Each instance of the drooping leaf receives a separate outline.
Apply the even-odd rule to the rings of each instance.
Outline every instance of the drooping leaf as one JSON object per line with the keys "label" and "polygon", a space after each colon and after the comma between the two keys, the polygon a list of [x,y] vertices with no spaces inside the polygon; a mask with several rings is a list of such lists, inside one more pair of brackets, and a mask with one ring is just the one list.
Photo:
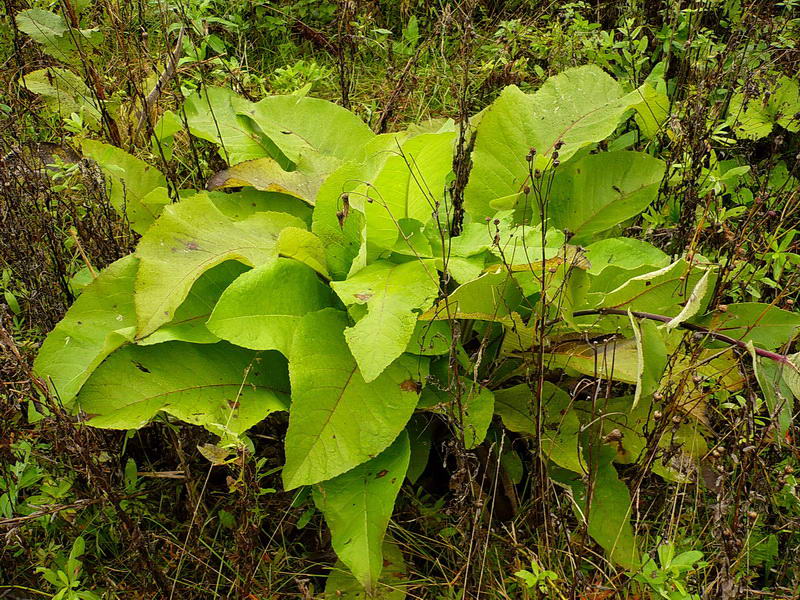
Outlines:
{"label": "drooping leaf", "polygon": [[556,228],[569,231],[575,235],[569,241],[578,244],[590,242],[594,234],[610,229],[639,214],[656,198],[665,169],[665,163],[644,153],[625,151],[592,154],[557,169],[549,195],[548,208],[549,224]]}
{"label": "drooping leaf", "polygon": [[345,305],[362,304],[367,306],[367,314],[345,332],[347,342],[366,382],[374,380],[393,361],[405,351],[413,334],[417,319],[417,314],[430,308],[437,294],[438,282],[436,270],[420,261],[412,261],[395,265],[387,261],[376,261],[344,281],[333,282],[331,286]]}
{"label": "drooping leaf", "polygon": [[215,306],[207,324],[209,330],[221,338],[240,346],[258,350],[277,350],[289,358],[294,333],[303,315],[330,306],[332,301],[330,289],[321,282],[312,269],[294,260],[279,258],[243,274],[226,289]]}
{"label": "drooping leaf", "polygon": [[495,199],[519,194],[528,180],[530,164],[525,160],[531,148],[537,150],[533,167],[542,169],[549,166],[556,143],[561,140],[564,144],[559,150],[559,160],[563,163],[586,145],[603,140],[613,132],[628,109],[642,101],[642,93],[636,90],[624,96],[621,86],[598,67],[590,65],[567,70],[549,79],[536,93],[529,95],[512,86],[505,88],[498,99],[483,112],[478,126],[470,179],[465,191],[465,204],[467,211],[476,222],[491,216],[490,202]]}
{"label": "drooping leaf", "polygon": [[37,8],[32,8],[19,11],[16,15],[16,21],[18,28],[40,44],[43,51],[59,61],[69,64],[80,64],[81,58],[81,49],[86,54],[90,54],[94,48],[98,47],[103,41],[103,35],[99,30],[95,29],[82,30],[69,27],[63,16],[50,11]]}
{"label": "drooping leaf", "polygon": [[364,146],[376,135],[354,113],[325,100],[300,96],[284,95],[267,97],[255,103],[237,106],[239,114],[247,116],[264,136],[272,141],[286,159],[295,164],[305,161],[314,161],[316,156],[329,157],[339,162],[362,159]]}
{"label": "drooping leaf", "polygon": [[[329,269],[335,279],[344,279],[350,270],[365,241],[363,199],[354,195],[351,201],[348,195],[365,182],[374,179],[384,164],[404,139],[400,134],[383,134],[372,139],[364,148],[364,161],[347,161],[327,178],[318,191],[313,216],[312,230],[323,241]],[[355,268],[361,268],[364,264],[358,264]]]}
{"label": "drooping leaf", "polygon": [[119,429],[133,429],[145,426],[160,410],[190,424],[197,424],[224,438],[240,434],[273,412],[287,409],[286,360],[276,353],[258,353],[233,346],[224,342],[203,345],[178,342],[167,342],[150,346],[127,346],[110,355],[83,386],[77,398],[79,407],[93,417],[88,423],[96,427]]}
{"label": "drooping leaf", "polygon": [[[689,296],[710,265],[691,264],[682,258],[662,268],[630,278],[617,288],[607,293],[589,294],[586,302],[595,307],[612,308],[648,312],[669,316],[674,316],[680,313],[683,308],[682,304]],[[698,305],[698,311],[703,311],[710,298],[710,291]],[[713,290],[716,279],[716,273],[709,278],[707,290]]]}
{"label": "drooping leaf", "polygon": [[792,422],[794,403],[794,395],[791,389],[783,377],[783,369],[791,368],[770,359],[757,356],[755,352],[755,348],[751,340],[748,345],[753,363],[753,370],[758,384],[770,414],[776,420],[778,427],[778,433],[777,440],[782,440],[786,434]]}
{"label": "drooping leaf", "polygon": [[278,192],[298,198],[309,204],[314,204],[318,190],[329,171],[309,172],[299,170],[289,171],[283,170],[279,164],[273,158],[265,157],[239,163],[214,175],[207,183],[207,189],[212,190],[249,186],[261,191]]}
{"label": "drooping leaf", "polygon": [[784,310],[770,304],[746,302],[727,305],[724,311],[717,311],[692,319],[692,322],[714,331],[745,342],[751,341],[758,347],[773,350],[792,340],[800,328],[800,314]]}
{"label": "drooping leaf", "polygon": [[582,503],[588,526],[588,533],[608,554],[612,562],[628,569],[638,568],[640,561],[636,540],[630,522],[632,511],[630,493],[626,485],[619,478],[613,463],[616,452],[612,446],[604,445],[596,450],[597,454],[596,463],[593,467],[593,489],[590,499],[584,486],[579,489],[578,500]]}
{"label": "drooping leaf", "polygon": [[133,299],[134,283],[139,261],[133,256],[128,256],[114,263],[101,272],[98,277],[85,288],[64,317],[44,341],[34,364],[34,372],[51,383],[53,391],[65,405],[71,403],[81,387],[95,369],[109,354],[134,337],[136,320]]}
{"label": "drooping leaf", "polygon": [[270,156],[276,151],[273,144],[269,140],[265,140],[254,128],[251,121],[238,113],[249,108],[252,104],[228,88],[216,87],[206,87],[187,98],[183,108],[190,132],[197,137],[216,143],[219,147],[220,154],[227,164],[234,165],[249,160]]}
{"label": "drooping leaf", "polygon": [[338,556],[368,593],[372,593],[377,587],[384,566],[382,549],[385,533],[394,508],[394,503],[407,471],[410,455],[408,436],[403,432],[390,446],[374,458],[363,464],[330,480],[315,486],[313,492],[314,502],[323,514],[332,536],[332,545]]}
{"label": "drooping leaf", "polygon": [[327,279],[329,274],[326,263],[325,249],[321,240],[317,235],[303,228],[289,226],[280,231],[277,247],[280,255],[285,257],[292,258],[310,267]]}
{"label": "drooping leaf", "polygon": [[393,442],[405,426],[417,404],[422,366],[418,357],[403,356],[394,362],[379,376],[369,383],[365,382],[347,345],[344,334],[347,321],[345,313],[332,309],[327,309],[304,316],[297,328],[292,345],[290,370],[292,393],[292,405],[286,439],[286,464],[282,473],[286,490],[330,479],[363,463],[378,454]]}
{"label": "drooping leaf", "polygon": [[615,289],[623,284],[633,277],[665,267],[670,263],[669,258],[664,252],[648,243],[641,240],[630,238],[607,238],[588,245],[585,250],[585,257],[589,264],[588,273],[590,277],[590,291],[604,293]]}
{"label": "drooping leaf", "polygon": [[30,72],[21,78],[20,83],[25,89],[42,97],[48,108],[64,117],[68,117],[73,113],[82,115],[88,125],[96,129],[101,121],[101,113],[92,93],[82,79],[69,70],[55,67],[49,67]]}
{"label": "drooping leaf", "polygon": [[587,471],[582,459],[579,438],[580,424],[575,413],[571,408],[571,399],[567,393],[553,384],[545,381],[542,386],[541,403],[539,403],[530,387],[526,384],[519,384],[515,386],[495,391],[495,411],[501,418],[505,427],[511,431],[535,437],[540,437],[541,449],[544,455],[563,468],[579,473]]}
{"label": "drooping leaf", "polygon": [[420,316],[420,320],[449,320],[453,318],[459,318],[498,321],[509,318],[518,307],[523,298],[521,290],[515,281],[504,268],[496,267],[475,279],[463,284],[429,310]]}
{"label": "drooping leaf", "polygon": [[170,200],[167,190],[167,180],[160,171],[141,160],[114,146],[93,140],[83,140],[82,147],[83,155],[96,161],[108,178],[111,202],[117,212],[126,217],[132,229],[142,234],[151,226]]}
{"label": "drooping leaf", "polygon": [[706,300],[708,293],[708,289],[709,279],[712,274],[712,270],[708,270],[702,276],[696,284],[680,312],[661,327],[668,330],[674,328],[695,315],[707,304]]}
{"label": "drooping leaf", "polygon": [[327,577],[325,589],[325,600],[397,600],[404,600],[406,594],[404,582],[408,579],[407,568],[399,547],[387,538],[383,542],[383,568],[379,579],[371,594],[368,594],[361,584],[346,570],[346,566],[340,560]]}
{"label": "drooping leaf", "polygon": [[277,259],[277,241],[280,231],[286,227],[305,227],[301,220],[284,213],[256,213],[242,220],[234,221],[224,215],[205,194],[197,194],[166,208],[162,216],[145,234],[140,241],[136,254],[140,259],[140,267],[136,282],[136,307],[138,328],[137,337],[144,337],[172,319],[175,311],[188,294],[192,285],[205,271],[227,260],[238,260],[250,266],[258,266]]}
{"label": "drooping leaf", "polygon": [[666,345],[658,326],[652,321],[644,319],[640,322],[629,313],[630,321],[634,334],[637,351],[637,372],[636,389],[633,404],[634,409],[643,397],[648,397],[657,391],[668,362],[668,354]]}
{"label": "drooping leaf", "polygon": [[203,273],[194,284],[185,300],[176,310],[173,319],[148,336],[138,341],[138,345],[149,345],[170,341],[181,341],[195,343],[216,343],[221,339],[209,330],[206,323],[220,297],[232,282],[249,269],[239,261],[226,261]]}
{"label": "drooping leaf", "polygon": [[638,353],[636,341],[630,339],[621,338],[599,343],[589,343],[581,341],[573,341],[557,344],[553,347],[546,350],[545,356],[546,365],[551,369],[558,368],[568,368],[593,377],[608,379],[629,383],[636,383],[638,376]]}

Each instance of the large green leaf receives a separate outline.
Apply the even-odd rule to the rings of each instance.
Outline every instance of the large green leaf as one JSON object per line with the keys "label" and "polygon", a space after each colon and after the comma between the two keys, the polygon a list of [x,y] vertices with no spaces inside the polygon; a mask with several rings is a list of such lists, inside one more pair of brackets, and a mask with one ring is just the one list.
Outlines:
{"label": "large green leaf", "polygon": [[126,217],[132,229],[143,234],[153,223],[170,200],[167,190],[167,182],[165,177],[160,171],[141,160],[114,146],[93,140],[83,140],[82,147],[84,156],[95,160],[109,179],[110,201],[118,213]]}
{"label": "large green leaf", "polygon": [[216,343],[221,339],[209,330],[206,323],[222,294],[235,279],[250,269],[238,261],[225,261],[202,274],[192,287],[189,294],[175,312],[172,320],[148,336],[138,341],[138,345],[148,345],[170,341],[182,341],[196,343]]}
{"label": "large green leaf", "polygon": [[753,342],[756,346],[767,349],[775,349],[792,340],[800,328],[800,314],[781,309],[773,305],[762,303],[739,303],[727,305],[724,311],[718,311],[693,319],[693,323],[706,327],[711,330],[745,342]]}
{"label": "large green leaf", "polygon": [[477,130],[477,138],[472,156],[473,165],[465,192],[465,207],[475,222],[492,215],[490,201],[519,194],[528,180],[530,164],[525,159],[532,147],[537,153],[532,167],[542,169],[549,165],[557,142],[564,142],[559,151],[559,160],[563,163],[584,146],[605,139],[615,130],[627,110],[643,100],[639,89],[624,96],[621,86],[598,67],[590,65],[567,70],[549,79],[536,93],[529,95],[512,86],[507,87],[493,104],[483,112]]}
{"label": "large green leaf", "polygon": [[68,26],[63,16],[49,11],[37,8],[32,8],[19,11],[16,15],[17,27],[41,45],[43,51],[61,62],[79,65],[81,60],[81,49],[86,54],[91,54],[93,50],[103,42],[103,34],[96,29],[83,30],[74,28]]}
{"label": "large green leaf", "polygon": [[20,78],[20,85],[31,92],[40,95],[48,108],[64,117],[68,117],[73,113],[81,115],[88,126],[92,128],[97,128],[101,121],[101,113],[93,94],[83,80],[71,71],[55,67],[49,67],[33,71]]}
{"label": "large green leaf", "polygon": [[587,272],[590,276],[590,292],[608,292],[617,288],[633,277],[667,266],[670,262],[668,256],[664,252],[648,243],[641,240],[630,238],[607,238],[588,245],[585,250],[585,257],[589,264]]}
{"label": "large green leaf", "polygon": [[411,138],[400,146],[388,149],[389,154],[379,173],[371,180],[355,189],[350,195],[351,201],[365,213],[367,225],[367,242],[378,251],[394,247],[400,231],[399,222],[403,219],[414,219],[425,225],[431,218],[443,196],[447,179],[452,169],[454,132],[446,132],[435,134],[424,134]]}
{"label": "large green leaf", "polygon": [[382,548],[385,534],[398,492],[408,469],[410,454],[408,435],[403,431],[390,447],[371,460],[347,472],[314,487],[314,502],[323,514],[332,536],[332,545],[338,556],[369,594],[377,587],[384,564]]}
{"label": "large green leaf", "polygon": [[263,135],[271,140],[283,155],[297,166],[305,161],[317,162],[316,156],[330,157],[340,162],[363,158],[363,146],[376,135],[355,114],[339,106],[324,100],[294,95],[269,96],[253,104],[239,104],[238,109],[239,114],[248,116]]}
{"label": "large green leaf", "polygon": [[207,324],[208,328],[219,337],[243,347],[259,350],[275,349],[289,357],[293,335],[303,315],[330,306],[332,301],[330,288],[322,283],[311,268],[294,260],[279,257],[275,262],[264,264],[242,275],[225,290],[215,307]]}
{"label": "large green leaf", "polygon": [[136,284],[137,337],[144,337],[172,319],[176,310],[187,296],[192,285],[205,271],[227,260],[238,260],[250,266],[257,266],[277,259],[277,242],[280,231],[286,227],[294,226],[304,228],[304,223],[295,217],[284,213],[256,213],[242,220],[235,221],[225,216],[205,194],[197,194],[166,208],[162,216],[142,237],[136,252],[141,262]]}
{"label": "large green leaf", "polygon": [[400,264],[394,264],[387,261],[379,261],[371,264],[344,281],[330,283],[332,287],[346,306],[357,304],[367,305],[367,314],[345,332],[347,342],[365,380],[372,381],[390,364],[405,351],[413,334],[417,320],[417,314],[430,308],[438,292],[438,273],[429,265],[417,260]]}
{"label": "large green leaf", "polygon": [[240,163],[216,174],[209,180],[206,187],[211,190],[249,186],[261,191],[278,192],[292,196],[311,204],[315,202],[317,193],[325,178],[329,174],[329,170],[307,172],[299,170],[289,171],[283,170],[276,160],[268,157],[249,160]]}
{"label": "large green leaf", "polygon": [[230,166],[249,160],[273,155],[276,151],[274,144],[262,137],[254,128],[250,120],[237,113],[247,110],[252,104],[228,88],[214,87],[206,87],[187,98],[183,108],[189,129],[193,135],[215,143],[220,147],[219,151],[221,156]]}
{"label": "large green leaf", "polygon": [[482,274],[477,278],[463,284],[457,288],[443,300],[439,302],[431,309],[419,317],[423,320],[448,320],[456,318],[492,321],[512,320],[512,314],[519,306],[523,298],[522,292],[514,279],[504,268],[495,267],[490,271]]}
{"label": "large green leaf", "polygon": [[383,542],[383,567],[377,584],[369,594],[353,575],[347,571],[343,562],[339,561],[327,577],[325,589],[325,600],[387,600],[404,600],[406,594],[404,582],[408,577],[407,568],[399,547],[387,538]]}
{"label": "large green leaf", "polygon": [[613,462],[617,450],[608,445],[603,445],[597,451],[596,463],[592,470],[593,489],[590,499],[584,486],[579,486],[578,501],[583,504],[582,508],[588,524],[588,533],[606,551],[613,562],[627,569],[636,569],[639,565],[639,555],[635,537],[630,522],[632,507],[630,493],[626,485],[619,478]]}
{"label": "large green leaf", "polygon": [[[670,265],[631,278],[617,288],[607,293],[592,293],[587,296],[589,305],[595,307],[622,309],[648,312],[670,316],[678,315],[683,308],[682,304],[688,300],[692,291],[711,266],[707,265],[691,264],[682,258]],[[709,302],[710,291],[694,306],[701,312]],[[715,274],[707,280],[706,290],[714,290]]]}
{"label": "large green leaf", "polygon": [[93,417],[88,423],[101,428],[130,429],[144,427],[160,410],[186,422],[203,426],[212,432],[225,438],[242,433],[274,411],[286,410],[288,403],[285,359],[275,352],[260,354],[224,343],[199,345],[180,342],[168,342],[151,346],[127,346],[112,354],[95,372],[82,388],[77,399],[79,407]]}
{"label": "large green leaf", "polygon": [[519,384],[510,388],[495,390],[495,413],[500,416],[506,428],[514,432],[540,438],[542,453],[558,465],[577,473],[584,473],[586,468],[582,460],[579,438],[581,426],[575,413],[571,408],[571,399],[565,391],[548,382],[543,382],[541,403],[537,402],[535,395],[527,384]]}
{"label": "large green leaf", "polygon": [[286,439],[286,463],[283,473],[285,488],[290,489],[330,479],[372,458],[391,444],[403,429],[417,404],[419,382],[426,372],[418,357],[403,356],[390,365],[380,376],[370,383],[365,382],[348,348],[344,335],[347,319],[345,313],[331,308],[304,316],[297,328],[292,345],[290,370],[292,393],[292,405]]}
{"label": "large green leaf", "polygon": [[68,404],[98,365],[112,352],[134,338],[136,321],[133,298],[134,283],[139,261],[133,256],[128,256],[114,263],[101,272],[97,278],[85,288],[64,317],[44,341],[34,364],[34,370],[37,375],[50,381],[53,390],[64,404]]}
{"label": "large green leaf", "polygon": [[548,368],[572,369],[589,376],[620,381],[627,383],[637,383],[639,376],[639,369],[638,348],[635,340],[621,338],[603,342],[572,341],[556,344],[553,348],[548,348],[545,354],[545,361]]}
{"label": "large green leaf", "polygon": [[548,207],[549,224],[554,227],[572,232],[574,236],[570,241],[577,244],[586,243],[595,234],[611,228],[641,213],[656,198],[659,186],[665,170],[665,163],[644,153],[624,151],[588,155],[557,170],[549,196]]}

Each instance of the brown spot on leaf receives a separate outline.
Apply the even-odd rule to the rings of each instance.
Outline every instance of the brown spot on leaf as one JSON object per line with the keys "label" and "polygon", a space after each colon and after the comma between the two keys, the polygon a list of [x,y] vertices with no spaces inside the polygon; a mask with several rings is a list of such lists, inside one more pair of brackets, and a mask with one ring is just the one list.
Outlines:
{"label": "brown spot on leaf", "polygon": [[187,250],[190,250],[195,251],[200,249],[199,245],[196,241],[192,240],[191,240],[185,243],[185,245]]}
{"label": "brown spot on leaf", "polygon": [[375,477],[376,479],[384,477],[388,474],[388,470],[384,469],[377,473]]}
{"label": "brown spot on leaf", "polygon": [[420,393],[422,389],[422,385],[418,382],[412,379],[409,379],[404,381],[400,384],[400,388],[402,391]]}
{"label": "brown spot on leaf", "polygon": [[374,295],[370,293],[357,293],[353,295],[355,296],[354,297],[361,301],[367,301]]}

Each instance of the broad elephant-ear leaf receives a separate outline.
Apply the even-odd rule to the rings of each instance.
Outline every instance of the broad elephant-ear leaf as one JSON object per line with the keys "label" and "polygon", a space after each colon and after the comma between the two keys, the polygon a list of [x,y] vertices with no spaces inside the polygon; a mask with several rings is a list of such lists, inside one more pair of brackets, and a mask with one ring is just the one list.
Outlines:
{"label": "broad elephant-ear leaf", "polygon": [[277,248],[280,256],[292,258],[310,267],[326,279],[330,278],[326,263],[325,249],[322,240],[315,234],[303,228],[290,226],[283,229],[279,235]]}
{"label": "broad elephant-ear leaf", "polygon": [[[376,136],[368,126],[353,113],[333,103],[320,99],[290,95],[268,96],[256,103],[241,104],[237,106],[239,114],[248,118],[261,133],[272,142],[282,155],[299,168],[304,161],[317,162],[326,157],[334,160],[326,161],[335,169],[336,163],[364,159],[364,146]],[[272,156],[280,162],[280,157]]]}
{"label": "broad elephant-ear leaf", "polygon": [[403,431],[390,447],[371,460],[313,488],[314,502],[323,514],[332,536],[332,545],[338,556],[368,593],[374,592],[377,587],[384,565],[382,548],[387,527],[393,511],[396,498],[407,471],[410,457],[409,437]]}
{"label": "broad elephant-ear leaf", "polygon": [[585,249],[585,257],[590,265],[587,272],[590,277],[590,293],[605,293],[615,289],[629,280],[633,277],[665,267],[670,263],[669,257],[661,250],[644,241],[631,238],[607,238],[588,245]]}
{"label": "broad elephant-ear leaf", "polygon": [[[700,280],[712,266],[703,264],[693,264],[682,258],[669,265],[631,278],[617,288],[607,293],[588,294],[587,303],[592,307],[624,309],[654,313],[669,316],[678,315],[683,308],[682,303],[686,301]],[[710,299],[710,292],[704,295],[698,306],[698,312],[704,310]],[[716,280],[716,272],[708,278],[706,289],[713,291]]]}
{"label": "broad elephant-ear leaf", "polygon": [[228,188],[251,187],[261,191],[276,192],[292,196],[312,205],[314,204],[318,191],[326,176],[330,174],[331,169],[327,167],[320,170],[300,170],[286,171],[273,158],[265,157],[242,162],[216,174],[210,178],[206,185],[207,190],[216,190]]}
{"label": "broad elephant-ear leaf", "polygon": [[743,342],[752,342],[755,346],[771,350],[776,349],[790,341],[795,337],[800,329],[800,314],[784,310],[770,304],[746,302],[727,305],[724,311],[717,311],[692,319],[692,322]]}
{"label": "broad elephant-ear leaf", "polygon": [[293,336],[302,316],[331,305],[333,299],[330,289],[322,283],[312,269],[301,263],[287,258],[279,258],[274,262],[264,264],[242,275],[226,289],[215,306],[207,324],[208,328],[219,337],[240,346],[258,350],[277,350],[289,357]]}
{"label": "broad elephant-ear leaf", "polygon": [[523,293],[514,278],[510,276],[504,267],[495,266],[475,279],[467,282],[457,288],[444,299],[437,302],[435,306],[421,315],[420,320],[449,320],[454,318],[514,322],[514,311],[518,309],[523,298]]}
{"label": "broad elephant-ear leaf", "polygon": [[317,193],[311,230],[323,241],[328,265],[334,279],[344,279],[350,270],[365,241],[365,225],[363,209],[363,199],[356,197],[350,199],[349,194],[365,182],[374,179],[393,151],[401,144],[404,137],[400,134],[384,134],[374,137],[364,148],[364,160],[346,162],[329,176],[325,180]]}
{"label": "broad elephant-ear leaf", "polygon": [[233,165],[249,160],[275,155],[277,150],[270,140],[264,138],[253,126],[251,121],[238,113],[247,110],[253,104],[230,89],[219,87],[206,87],[191,95],[185,102],[183,109],[190,132],[195,136],[216,143],[219,147],[219,154],[227,164]]}
{"label": "broad elephant-ear leaf", "polygon": [[368,313],[345,332],[347,342],[364,378],[368,382],[378,377],[383,370],[405,351],[414,332],[418,314],[430,308],[437,294],[438,280],[436,270],[417,260],[396,265],[387,261],[379,261],[371,264],[344,281],[333,282],[331,286],[345,305],[364,304]]}
{"label": "broad elephant-ear leaf", "polygon": [[131,345],[118,350],[103,363],[81,389],[77,401],[80,408],[93,417],[88,423],[96,427],[118,429],[133,429],[145,426],[160,410],[191,424],[199,425],[224,438],[239,435],[274,411],[286,410],[288,403],[287,367],[285,359],[276,353],[258,353],[233,346],[224,342],[203,345],[178,342],[167,342],[146,347]]}
{"label": "broad elephant-ear leaf", "polygon": [[611,228],[641,213],[656,197],[665,169],[665,163],[644,153],[625,151],[592,154],[556,170],[548,202],[549,226],[572,232],[571,243],[582,244],[590,241],[593,235]]}
{"label": "broad elephant-ear leaf", "polygon": [[442,200],[448,176],[452,170],[453,145],[455,134],[451,132],[418,135],[393,148],[388,149],[389,154],[380,170],[375,177],[353,191],[351,201],[365,213],[367,226],[366,233],[368,243],[376,251],[393,248],[398,240],[399,222],[403,219],[414,219],[424,225],[431,220],[438,204]]}
{"label": "broad elephant-ear leaf", "polygon": [[19,11],[15,18],[18,28],[40,44],[43,51],[61,62],[74,65],[80,65],[82,57],[91,53],[103,43],[103,34],[97,29],[80,29],[68,25],[63,16],[50,11],[37,8],[32,8]]}
{"label": "broad elephant-ear leaf", "polygon": [[139,260],[130,255],[117,261],[102,271],[96,279],[87,286],[70,308],[65,316],[47,337],[41,347],[34,363],[34,371],[38,376],[48,380],[53,391],[65,405],[69,404],[98,365],[112,352],[125,343],[133,340],[136,321],[133,298],[134,284]]}
{"label": "broad elephant-ear leaf", "polygon": [[328,480],[365,462],[389,446],[398,436],[411,416],[418,401],[418,391],[427,373],[427,361],[419,357],[401,356],[372,381],[366,382],[348,348],[344,333],[347,323],[346,313],[332,309],[325,309],[304,316],[297,328],[292,344],[290,369],[292,404],[285,444],[287,457],[282,479],[287,490]]}
{"label": "broad elephant-ear leaf", "polygon": [[140,267],[136,282],[136,294],[135,299],[139,338],[144,337],[172,319],[176,310],[187,296],[194,282],[207,270],[227,260],[238,260],[249,266],[256,266],[274,261],[278,256],[277,242],[280,231],[287,227],[305,228],[304,222],[286,213],[256,213],[242,220],[235,221],[225,216],[205,194],[197,194],[167,208],[161,218],[142,237],[135,253],[140,260]]}
{"label": "broad elephant-ear leaf", "polygon": [[177,309],[171,321],[143,339],[138,340],[138,345],[150,345],[170,341],[181,341],[193,343],[219,343],[220,338],[209,330],[206,323],[219,299],[228,286],[250,268],[239,262],[234,260],[224,262],[203,273],[193,285],[187,297]]}
{"label": "broad elephant-ear leaf", "polygon": [[107,176],[111,202],[117,212],[127,218],[132,229],[141,234],[147,231],[165,207],[171,200],[168,194],[166,177],[156,168],[116,147],[93,140],[83,140],[82,147],[84,156],[93,159]]}
{"label": "broad elephant-ear leaf", "polygon": [[613,132],[628,110],[643,101],[640,89],[624,95],[621,85],[598,67],[588,65],[567,70],[549,80],[534,94],[525,94],[514,86],[506,87],[496,101],[483,113],[478,127],[469,182],[465,190],[465,208],[475,221],[492,216],[491,201],[500,198],[519,195],[528,178],[530,165],[525,159],[532,147],[537,151],[534,168],[543,169],[550,165],[556,142],[560,141],[564,144],[559,150],[559,160],[563,163],[586,145],[603,140]]}

